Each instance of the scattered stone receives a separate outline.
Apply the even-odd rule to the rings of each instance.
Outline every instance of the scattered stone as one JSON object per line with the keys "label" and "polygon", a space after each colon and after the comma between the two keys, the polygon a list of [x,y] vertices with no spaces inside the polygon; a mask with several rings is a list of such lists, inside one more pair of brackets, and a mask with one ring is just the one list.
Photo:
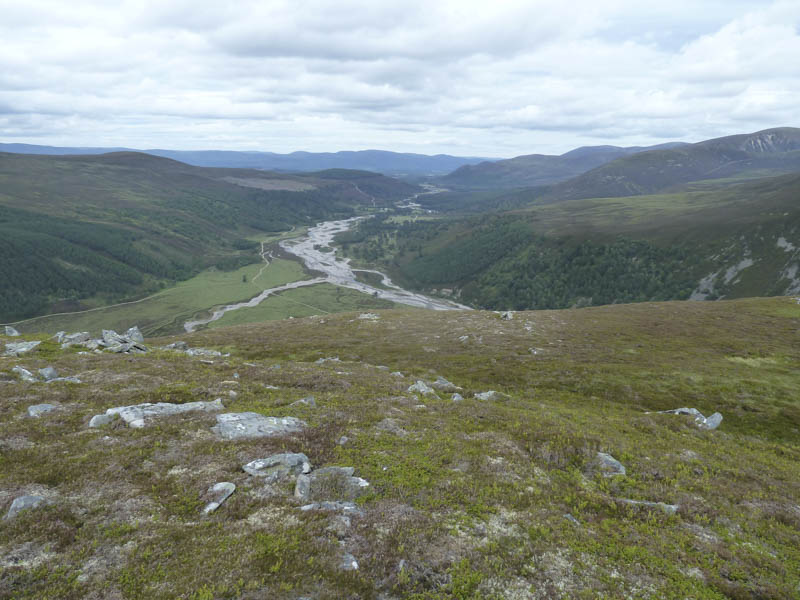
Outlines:
{"label": "scattered stone", "polygon": [[252,412],[244,412],[242,413],[226,413],[217,415],[217,425],[212,427],[212,431],[224,440],[232,440],[278,436],[299,432],[307,425],[303,421],[293,417],[268,417]]}
{"label": "scattered stone", "polygon": [[574,525],[578,527],[582,526],[581,525],[579,521],[572,515],[568,513],[563,515],[564,518]]}
{"label": "scattered stone", "polygon": [[29,371],[23,367],[19,366],[16,366],[11,370],[18,375],[22,381],[29,382],[36,382],[37,380],[35,376]]}
{"label": "scattered stone", "polygon": [[394,371],[396,372],[391,372],[390,375],[396,377],[400,377],[400,378],[404,377],[403,373],[398,371]]}
{"label": "scattered stone", "polygon": [[6,520],[13,519],[20,512],[27,509],[37,508],[45,502],[45,498],[40,496],[32,495],[26,495],[15,498],[4,518]]}
{"label": "scattered stone", "polygon": [[37,347],[42,342],[38,341],[31,341],[29,342],[7,343],[5,347],[4,355],[9,356],[18,356],[21,354],[29,352]]}
{"label": "scattered stone", "polygon": [[372,313],[363,313],[359,315],[358,319],[363,320],[375,321],[380,319],[379,315]]}
{"label": "scattered stone", "polygon": [[324,501],[322,502],[316,502],[301,506],[300,510],[305,512],[313,510],[321,510],[331,512],[342,512],[346,514],[351,514],[363,517],[364,511],[352,502],[328,501]]}
{"label": "scattered stone", "polygon": [[308,457],[302,453],[283,453],[273,455],[263,459],[258,459],[250,462],[242,467],[244,471],[251,475],[265,478],[266,483],[271,483],[290,476],[293,476],[310,473],[312,467]]}
{"label": "scattered stone", "polygon": [[238,394],[236,391],[232,390],[231,389],[228,393],[228,395],[231,400],[235,400],[238,396]]}
{"label": "scattered stone", "polygon": [[325,467],[307,474],[303,474],[298,476],[295,488],[295,496],[303,500],[318,500],[353,501],[362,494],[369,485],[367,481],[361,478],[353,476],[354,467]]}
{"label": "scattered stone", "polygon": [[500,313],[500,318],[504,320],[512,320],[514,316],[514,312],[512,311],[505,311]]}
{"label": "scattered stone", "polygon": [[468,342],[469,338],[469,336],[467,335],[463,335],[458,338],[458,340],[463,343],[464,343]]}
{"label": "scattered stone", "polygon": [[104,414],[96,415],[89,421],[89,427],[97,427],[110,423],[116,414],[132,428],[142,428],[146,425],[146,421],[152,418],[172,415],[195,411],[215,411],[224,409],[223,401],[219,398],[209,402],[192,402],[180,404],[168,403],[145,403],[137,405],[109,408]]}
{"label": "scattered stone", "polygon": [[409,387],[407,391],[413,393],[419,393],[423,395],[436,395],[435,390],[429,386],[422,380],[417,380],[417,382]]}
{"label": "scattered stone", "polygon": [[492,390],[484,392],[474,394],[476,399],[486,401],[505,400],[509,398],[509,396],[505,394]]}
{"label": "scattered stone", "polygon": [[629,499],[620,499],[618,501],[628,505],[643,506],[650,508],[658,508],[667,514],[675,514],[680,509],[679,505],[673,505],[660,502],[641,501]]}
{"label": "scattered stone", "polygon": [[127,330],[123,337],[127,338],[137,343],[144,343],[144,337],[140,330],[139,330],[138,326],[133,326]]}
{"label": "scattered stone", "polygon": [[185,351],[189,349],[188,344],[184,341],[177,341],[167,345],[162,348],[168,350],[172,350]]}
{"label": "scattered stone", "polygon": [[205,514],[209,514],[213,512],[233,494],[236,488],[235,484],[228,482],[222,482],[214,485],[207,491],[207,495],[210,495],[213,499],[204,507],[203,512]]}
{"label": "scattered stone", "polygon": [[436,380],[431,384],[431,388],[432,387],[445,392],[453,392],[460,391],[462,388],[454,384],[443,377],[439,375]]}
{"label": "scattered stone", "polygon": [[345,571],[349,571],[358,570],[359,566],[357,561],[354,556],[348,553],[345,553],[342,558],[342,561],[340,565],[340,569]]}
{"label": "scattered stone", "polygon": [[92,339],[89,332],[77,332],[79,333],[68,334],[63,336],[61,342],[61,346],[63,350],[73,345],[77,345],[84,344]]}
{"label": "scattered stone", "polygon": [[70,376],[68,377],[58,377],[45,382],[47,383],[66,382],[79,384],[83,382],[80,379],[74,376]]}
{"label": "scattered stone", "polygon": [[720,425],[723,419],[722,415],[717,412],[713,413],[710,417],[706,418],[697,408],[688,408],[684,407],[676,409],[663,411],[657,411],[657,414],[666,414],[689,415],[693,417],[697,426],[702,429],[714,430]]}
{"label": "scattered stone", "polygon": [[341,436],[337,443],[338,445],[342,446],[346,444],[349,440],[350,439],[346,436]]}
{"label": "scattered stone", "polygon": [[319,365],[323,364],[327,362],[343,362],[337,357],[334,357],[330,358],[321,358],[317,360],[313,363]]}
{"label": "scattered stone", "polygon": [[60,331],[50,338],[60,344],[63,342],[66,335],[66,331]]}
{"label": "scattered stone", "polygon": [[452,396],[452,401],[457,402],[463,401],[464,399],[462,395],[458,393],[454,393]]}
{"label": "scattered stone", "polygon": [[19,331],[17,331],[14,327],[6,325],[5,328],[5,335],[11,337],[17,337],[21,335]]}
{"label": "scattered stone", "polygon": [[53,411],[57,408],[54,404],[44,403],[42,404],[33,405],[28,407],[28,412],[29,416],[34,417],[38,417],[43,414]]}
{"label": "scattered stone", "polygon": [[304,398],[303,398],[290,404],[291,407],[298,406],[307,406],[312,408],[316,408],[316,404],[315,400],[313,396],[309,396]]}
{"label": "scattered stone", "polygon": [[58,374],[55,368],[49,366],[38,370],[40,376],[43,380],[48,382],[54,380],[58,378]]}
{"label": "scattered stone", "polygon": [[626,470],[624,466],[612,456],[609,454],[597,452],[596,458],[590,462],[587,468],[587,473],[592,474],[599,472],[605,477],[624,476],[626,475]]}

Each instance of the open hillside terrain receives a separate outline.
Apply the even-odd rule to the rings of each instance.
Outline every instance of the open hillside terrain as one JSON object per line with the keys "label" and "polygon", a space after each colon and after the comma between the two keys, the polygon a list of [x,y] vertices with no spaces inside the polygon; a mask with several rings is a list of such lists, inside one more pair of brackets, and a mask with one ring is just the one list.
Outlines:
{"label": "open hillside terrain", "polygon": [[[378,262],[405,285],[455,297],[474,306],[498,309],[557,308],[592,304],[673,299],[705,299],[792,294],[800,292],[800,207],[800,175],[788,175],[743,183],[711,186],[702,183],[676,193],[618,198],[598,198],[532,206],[510,212],[460,216],[452,213],[401,220],[395,217],[377,218],[362,222],[357,229],[339,237],[343,250],[360,262]],[[443,202],[437,195],[419,199],[425,208]]]}
{"label": "open hillside terrain", "polygon": [[[146,339],[144,354],[92,352],[80,344],[63,349],[45,336],[2,337],[0,353],[22,340],[42,342],[24,355],[0,357],[0,508],[9,515],[0,525],[0,596],[17,599],[284,598],[342,599],[617,598],[796,598],[800,590],[800,378],[798,374],[800,306],[791,298],[703,303],[644,304],[498,315],[486,312],[381,311],[367,316],[353,313],[210,330],[179,338],[191,348],[203,347],[220,353],[159,349],[177,338]],[[150,402],[170,405],[113,412],[108,409]],[[708,418],[658,412],[693,407]],[[262,423],[261,429],[230,428],[246,418]],[[44,381],[49,366],[70,380]]]}
{"label": "open hillside terrain", "polygon": [[325,219],[353,216],[358,209],[372,210],[409,196],[418,188],[371,172],[332,170],[298,176],[279,175],[261,171],[229,169],[204,169],[144,154],[123,152],[94,156],[46,156],[0,154],[0,306],[0,321],[9,321],[48,312],[85,309],[152,293],[212,266],[228,272],[261,260],[257,240]]}

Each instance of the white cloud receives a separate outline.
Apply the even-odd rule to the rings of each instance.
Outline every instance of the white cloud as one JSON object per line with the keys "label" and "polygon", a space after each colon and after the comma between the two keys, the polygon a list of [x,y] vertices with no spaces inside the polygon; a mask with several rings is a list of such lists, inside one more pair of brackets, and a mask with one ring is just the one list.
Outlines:
{"label": "white cloud", "polygon": [[67,145],[249,149],[276,151],[377,148],[504,157],[533,152],[561,152],[585,143],[645,144],[680,138],[688,141],[782,125],[800,125],[800,75],[796,65],[800,50],[800,5],[793,1],[683,0],[651,7],[636,0],[554,2],[523,0],[494,3],[460,0],[390,2],[345,0],[244,0],[234,3],[188,1],[58,2],[0,0],[0,140]]}

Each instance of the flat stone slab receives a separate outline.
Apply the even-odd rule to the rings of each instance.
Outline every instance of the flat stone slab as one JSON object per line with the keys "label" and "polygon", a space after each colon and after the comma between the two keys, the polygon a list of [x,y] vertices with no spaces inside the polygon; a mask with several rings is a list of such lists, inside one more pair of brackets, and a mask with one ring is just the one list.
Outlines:
{"label": "flat stone slab", "polygon": [[14,499],[4,519],[7,520],[13,519],[22,510],[37,508],[45,502],[45,498],[40,496],[32,495],[26,495]]}
{"label": "flat stone slab", "polygon": [[489,401],[506,400],[510,397],[503,393],[494,390],[490,390],[485,392],[475,394],[476,399],[484,401]]}
{"label": "flat stone slab", "polygon": [[225,440],[247,439],[277,436],[300,432],[306,425],[305,421],[292,417],[269,417],[253,412],[244,412],[242,413],[224,413],[217,416],[217,425],[211,428],[214,433]]}
{"label": "flat stone slab", "polygon": [[21,354],[29,352],[36,348],[42,342],[38,341],[32,341],[28,342],[6,343],[4,353],[7,356],[18,356]]}
{"label": "flat stone slab", "polygon": [[219,508],[234,492],[236,488],[235,484],[228,482],[220,482],[211,487],[207,492],[207,495],[211,497],[211,501],[204,507],[203,512],[205,514],[209,514]]}
{"label": "flat stone slab", "polygon": [[641,501],[629,499],[617,499],[618,501],[628,505],[641,506],[648,508],[657,508],[668,514],[675,514],[680,509],[679,505],[672,505],[661,502]]}
{"label": "flat stone slab", "polygon": [[363,494],[369,486],[369,482],[359,477],[354,477],[354,467],[337,467],[333,466],[319,469],[309,474],[298,476],[295,488],[295,496],[305,501],[324,501],[351,502]]}
{"label": "flat stone slab", "polygon": [[55,405],[47,403],[40,404],[34,405],[28,407],[28,412],[29,416],[34,417],[38,417],[46,413],[56,410],[57,407]]}
{"label": "flat stone slab", "polygon": [[311,464],[307,456],[302,453],[283,453],[279,454],[275,454],[263,459],[257,459],[243,466],[243,470],[251,475],[264,478],[269,483],[277,481],[286,477],[309,473],[311,470]]}
{"label": "flat stone slab", "polygon": [[96,415],[90,420],[89,427],[96,427],[108,424],[112,421],[114,416],[120,416],[131,428],[141,428],[145,426],[148,419],[196,411],[203,411],[208,412],[224,410],[223,401],[219,398],[209,402],[192,402],[180,404],[168,403],[145,403],[137,405],[109,408],[104,414]]}

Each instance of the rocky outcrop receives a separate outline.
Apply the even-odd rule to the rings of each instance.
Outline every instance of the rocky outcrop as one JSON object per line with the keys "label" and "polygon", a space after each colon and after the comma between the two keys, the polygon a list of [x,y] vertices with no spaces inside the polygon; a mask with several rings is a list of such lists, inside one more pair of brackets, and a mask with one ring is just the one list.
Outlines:
{"label": "rocky outcrop", "polygon": [[143,428],[150,419],[195,411],[202,411],[209,412],[225,409],[220,398],[209,402],[191,402],[182,404],[164,403],[145,403],[137,405],[109,408],[104,414],[96,415],[89,421],[89,427],[97,427],[111,423],[115,416],[119,416],[127,425],[133,428]]}
{"label": "rocky outcrop", "polygon": [[41,344],[40,340],[27,342],[8,343],[5,345],[4,356],[17,356],[31,351]]}

